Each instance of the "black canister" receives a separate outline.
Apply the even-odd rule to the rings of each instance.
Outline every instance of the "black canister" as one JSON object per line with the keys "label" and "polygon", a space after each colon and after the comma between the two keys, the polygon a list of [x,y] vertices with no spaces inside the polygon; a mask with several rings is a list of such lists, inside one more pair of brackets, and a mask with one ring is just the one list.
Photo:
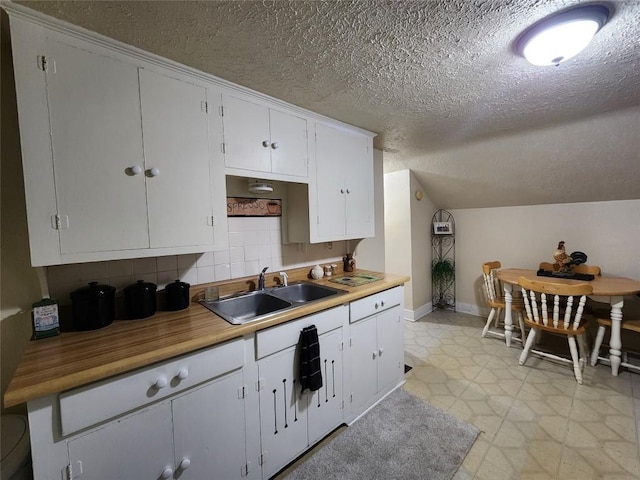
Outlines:
{"label": "black canister", "polygon": [[84,331],[98,329],[110,325],[113,321],[115,317],[115,287],[91,282],[89,285],[73,291],[70,295],[72,301],[73,323],[75,329]]}
{"label": "black canister", "polygon": [[176,281],[170,284],[165,287],[165,291],[167,310],[172,311],[182,310],[188,307],[190,299],[189,296],[189,292],[190,284],[178,280],[174,280]]}
{"label": "black canister", "polygon": [[125,299],[125,305],[126,315],[128,319],[140,319],[148,317],[156,313],[156,285],[139,279],[137,283],[129,286],[124,289]]}

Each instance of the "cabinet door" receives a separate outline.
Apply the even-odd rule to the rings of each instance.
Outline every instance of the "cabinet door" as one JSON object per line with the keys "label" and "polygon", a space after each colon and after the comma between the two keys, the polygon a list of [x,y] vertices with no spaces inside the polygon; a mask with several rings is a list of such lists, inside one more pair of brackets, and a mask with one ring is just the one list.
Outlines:
{"label": "cabinet door", "polygon": [[308,177],[307,125],[307,120],[280,111],[270,110],[271,167],[272,173],[304,177]]}
{"label": "cabinet door", "polygon": [[206,89],[147,70],[140,69],[140,91],[144,140],[145,172],[147,176],[147,191],[150,239],[151,248],[200,245],[211,245],[213,241],[213,229],[208,218],[212,215],[210,181],[210,161],[208,147],[208,126],[206,108]]}
{"label": "cabinet door", "polygon": [[377,393],[377,340],[376,317],[373,316],[350,325],[350,331],[351,388],[352,396],[351,402],[352,411],[362,411],[365,406],[370,403]]}
{"label": "cabinet door", "polygon": [[295,370],[297,363],[296,347],[294,346],[277,353],[266,357],[258,362],[258,368],[260,380],[260,390],[259,395],[260,409],[261,438],[263,461],[263,478],[269,478],[290,461],[307,448],[307,420],[306,397],[301,395],[300,387]]}
{"label": "cabinet door", "polygon": [[58,215],[68,218],[68,228],[59,229],[61,254],[149,248],[144,175],[127,175],[128,168],[136,165],[143,168],[143,156],[137,67],[105,56],[96,54],[49,39],[46,45],[46,55],[53,67],[46,72]]}
{"label": "cabinet door", "polygon": [[344,166],[346,191],[346,233],[349,238],[355,238],[370,237],[375,235],[374,218],[374,199],[373,156],[370,148],[371,140],[365,137],[353,136],[343,146],[346,158]]}
{"label": "cabinet door", "polygon": [[323,387],[319,390],[308,393],[308,430],[309,444],[313,444],[342,423],[343,415],[342,374],[343,370],[342,351],[342,328],[340,328],[319,336],[322,375],[323,379]]}
{"label": "cabinet door", "polygon": [[[187,480],[191,479],[198,480],[207,478],[222,479],[241,478],[242,468],[246,465],[245,448],[245,429],[244,400],[239,398],[238,390],[242,385],[242,371],[238,371],[172,401],[174,424],[176,478]],[[188,463],[187,468],[182,468]]]}
{"label": "cabinet door", "polygon": [[69,461],[75,473],[83,472],[77,477],[88,480],[104,480],[159,479],[164,471],[169,469],[173,472],[174,466],[172,432],[171,405],[166,402],[138,412],[131,416],[106,425],[102,428],[68,442]]}
{"label": "cabinet door", "polygon": [[224,146],[225,166],[235,168],[263,172],[271,172],[271,162],[270,157],[271,145],[269,125],[269,109],[265,107],[231,96],[223,95],[224,114],[223,118],[224,130]]}
{"label": "cabinet door", "polygon": [[318,212],[317,219],[318,224],[317,233],[319,242],[324,238],[337,240],[345,237],[346,230],[346,191],[344,181],[345,169],[349,168],[347,164],[348,157],[344,154],[349,150],[350,138],[348,134],[322,124],[316,124],[316,161],[318,193],[317,208]]}
{"label": "cabinet door", "polygon": [[391,386],[396,384],[401,380],[404,373],[404,339],[402,317],[402,309],[398,306],[377,314],[378,375],[378,391],[384,390]]}

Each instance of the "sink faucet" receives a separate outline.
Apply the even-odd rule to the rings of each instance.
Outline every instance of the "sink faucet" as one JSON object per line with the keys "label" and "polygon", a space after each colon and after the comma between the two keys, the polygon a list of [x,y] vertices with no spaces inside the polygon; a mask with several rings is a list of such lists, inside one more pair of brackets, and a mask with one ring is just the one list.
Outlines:
{"label": "sink faucet", "polygon": [[285,287],[288,286],[288,276],[286,272],[279,272],[279,274],[282,278],[283,285],[281,285]]}
{"label": "sink faucet", "polygon": [[258,290],[264,290],[265,288],[265,275],[264,275],[268,268],[269,267],[264,267],[260,274],[259,273],[258,284]]}

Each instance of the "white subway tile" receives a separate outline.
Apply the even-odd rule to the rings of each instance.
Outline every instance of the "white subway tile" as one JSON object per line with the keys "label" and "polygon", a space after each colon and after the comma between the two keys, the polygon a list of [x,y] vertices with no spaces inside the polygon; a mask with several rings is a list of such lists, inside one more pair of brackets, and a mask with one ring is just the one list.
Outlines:
{"label": "white subway tile", "polygon": [[271,245],[267,244],[265,244],[259,246],[259,258],[261,261],[266,260],[270,260],[272,256],[271,253]]}
{"label": "white subway tile", "polygon": [[125,275],[121,276],[112,276],[109,281],[111,285],[117,289],[117,290],[121,290],[130,285],[135,283],[133,275]]}
{"label": "white subway tile", "polygon": [[244,218],[242,217],[229,217],[228,220],[228,231],[231,232],[240,232],[244,231],[244,221],[243,223]]}
{"label": "white subway tile", "polygon": [[230,270],[230,265],[228,264],[220,264],[222,265],[217,265],[214,267],[215,273],[215,277],[216,281],[222,281],[231,279]]}
{"label": "white subway tile", "polygon": [[220,250],[222,251],[218,251],[214,252],[214,265],[227,264],[230,262],[230,255],[229,250]]}
{"label": "white subway tile", "polygon": [[259,275],[259,274],[264,267],[270,267],[270,265],[261,265],[259,261],[255,260],[257,261],[253,261],[245,262],[245,274],[246,276]]}
{"label": "white subway tile", "polygon": [[197,269],[194,267],[191,268],[182,270],[178,269],[178,275],[181,281],[188,283],[191,285],[198,285]]}
{"label": "white subway tile", "polygon": [[255,246],[259,245],[261,239],[259,233],[256,231],[251,231],[247,232],[244,232],[244,246]]}
{"label": "white subway tile", "polygon": [[270,256],[273,258],[278,257],[282,257],[283,253],[282,252],[282,245],[278,244],[271,244],[270,247]]}
{"label": "white subway tile", "polygon": [[54,283],[77,283],[82,281],[80,273],[79,264],[73,264],[69,265],[60,265],[47,267],[47,275],[49,284]]}
{"label": "white subway tile", "polygon": [[209,266],[201,267],[197,267],[198,284],[209,283],[216,281],[215,273],[215,269],[213,265]]}
{"label": "white subway tile", "polygon": [[197,258],[196,254],[186,254],[177,256],[178,268],[180,270],[188,270],[195,267],[196,265]]}
{"label": "white subway tile", "polygon": [[89,262],[80,264],[80,275],[82,281],[95,281],[96,278],[108,278],[108,262]]}
{"label": "white subway tile", "polygon": [[239,246],[244,246],[244,232],[229,232],[229,245],[230,247]]}
{"label": "white subway tile", "polygon": [[133,259],[127,259],[125,260],[113,260],[108,263],[108,267],[109,277],[132,276],[133,274]]}
{"label": "white subway tile", "polygon": [[158,272],[157,277],[157,282],[158,290],[165,289],[166,285],[174,282],[178,277],[178,273],[177,269],[172,271],[166,271]]}
{"label": "white subway tile", "polygon": [[157,268],[158,272],[176,271],[178,267],[177,258],[174,254],[170,256],[157,257]]}
{"label": "white subway tile", "polygon": [[233,247],[229,249],[230,255],[230,263],[241,262],[245,261],[244,256],[244,248],[242,247]]}
{"label": "white subway tile", "polygon": [[244,249],[244,259],[246,262],[250,261],[259,260],[260,258],[260,250],[258,246],[256,245],[251,245],[249,246],[245,246]]}
{"label": "white subway tile", "polygon": [[203,267],[212,266],[214,265],[214,259],[213,252],[206,252],[199,254],[196,263],[197,268]]}
{"label": "white subway tile", "polygon": [[139,276],[143,274],[155,274],[157,271],[157,264],[155,256],[150,258],[144,258],[134,259],[133,266],[135,276]]}
{"label": "white subway tile", "polygon": [[244,262],[240,262],[236,263],[231,263],[230,266],[230,272],[231,278],[238,278],[243,277],[246,275],[245,264]]}
{"label": "white subway tile", "polygon": [[282,239],[281,232],[278,228],[278,230],[271,230],[268,232],[269,238],[271,244],[276,244],[280,245],[282,243]]}

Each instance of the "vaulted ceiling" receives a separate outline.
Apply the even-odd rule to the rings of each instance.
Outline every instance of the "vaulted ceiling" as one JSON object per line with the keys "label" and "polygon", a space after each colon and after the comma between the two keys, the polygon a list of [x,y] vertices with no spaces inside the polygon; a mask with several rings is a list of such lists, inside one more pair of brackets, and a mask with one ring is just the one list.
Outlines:
{"label": "vaulted ceiling", "polygon": [[632,199],[640,198],[640,4],[637,0],[606,2],[613,14],[586,51],[557,67],[533,67],[514,51],[514,41],[526,28],[547,15],[582,2],[573,0],[265,1],[67,1],[15,2],[253,89],[377,133],[374,145],[385,152],[385,172],[411,168],[437,207],[456,208]]}

